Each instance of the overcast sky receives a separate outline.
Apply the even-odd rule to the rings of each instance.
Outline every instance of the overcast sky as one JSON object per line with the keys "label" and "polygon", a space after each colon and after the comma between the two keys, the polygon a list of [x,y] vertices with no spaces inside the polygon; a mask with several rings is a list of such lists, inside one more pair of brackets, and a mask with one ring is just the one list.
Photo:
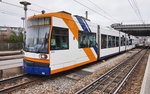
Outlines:
{"label": "overcast sky", "polygon": [[[86,0],[76,0],[92,9],[97,12],[100,13],[98,14],[79,4],[73,0],[26,0],[29,1],[31,4],[28,8],[39,11],[44,10],[46,10],[47,13],[52,12],[56,12],[64,10],[65,11],[72,13],[72,15],[76,15],[85,16],[85,11],[88,11],[89,13],[89,18],[92,22],[107,26],[111,25],[113,23],[118,23],[129,24],[142,23],[134,12],[129,3],[128,0],[91,0],[92,2],[96,4],[101,8],[107,12],[107,14],[111,15],[111,20],[109,20],[104,17],[100,16],[101,13],[102,15],[110,17],[104,13],[94,5]],[[25,16],[24,15],[24,12],[22,8],[15,7],[10,5],[6,4],[0,2],[0,26],[22,26],[22,22],[21,17]],[[145,22],[146,23],[150,23],[150,10],[149,12],[150,6],[150,0],[136,0],[139,7],[142,17]],[[2,0],[2,1],[22,6],[18,3],[23,0]],[[28,11],[28,17],[38,13],[34,11]],[[110,21],[113,20],[115,21]],[[39,7],[40,6],[42,7]]]}

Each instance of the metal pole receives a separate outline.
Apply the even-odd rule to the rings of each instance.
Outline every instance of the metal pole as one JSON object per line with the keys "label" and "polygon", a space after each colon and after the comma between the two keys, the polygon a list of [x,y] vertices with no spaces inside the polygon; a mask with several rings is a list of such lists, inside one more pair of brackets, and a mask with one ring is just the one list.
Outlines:
{"label": "metal pole", "polygon": [[126,34],[127,34],[125,30],[125,52],[127,49],[127,38]]}
{"label": "metal pole", "polygon": [[88,19],[88,11],[86,11],[86,19]]}
{"label": "metal pole", "polygon": [[[24,39],[25,39],[27,26],[27,5],[31,5],[31,3],[26,1],[21,1],[20,4],[24,5],[25,17],[25,22],[24,35]],[[25,40],[24,41],[24,47],[25,45]]]}
{"label": "metal pole", "polygon": [[26,32],[27,24],[27,10],[25,10],[25,30]]}
{"label": "metal pole", "polygon": [[23,31],[25,27],[24,26],[24,19],[23,22]]}
{"label": "metal pole", "polygon": [[121,43],[122,39],[121,41],[121,35],[119,30],[119,54],[120,52]]}
{"label": "metal pole", "polygon": [[25,27],[24,24],[25,26],[24,21],[25,21],[25,17],[21,17],[21,18],[23,21],[23,32]]}
{"label": "metal pole", "polygon": [[100,56],[100,25],[98,25],[98,32],[97,30],[98,34],[97,32],[98,36],[98,49],[97,54],[98,52],[97,56],[97,60],[99,60]]}

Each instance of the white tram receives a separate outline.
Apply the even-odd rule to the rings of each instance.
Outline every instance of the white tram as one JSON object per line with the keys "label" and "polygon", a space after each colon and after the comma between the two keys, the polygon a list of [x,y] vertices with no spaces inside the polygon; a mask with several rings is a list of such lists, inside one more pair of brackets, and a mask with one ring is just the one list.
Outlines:
{"label": "white tram", "polygon": [[134,36],[126,34],[122,32],[120,32],[111,28],[102,27],[101,25],[91,23],[91,22],[79,16],[72,16],[71,14],[64,12],[58,12],[56,13],[49,13],[32,16],[28,19],[26,35],[24,53],[25,53],[24,58],[24,68],[27,73],[32,74],[45,75],[49,75],[67,70],[93,62],[119,53],[124,52],[133,48],[134,48],[136,43],[134,42],[136,39]]}

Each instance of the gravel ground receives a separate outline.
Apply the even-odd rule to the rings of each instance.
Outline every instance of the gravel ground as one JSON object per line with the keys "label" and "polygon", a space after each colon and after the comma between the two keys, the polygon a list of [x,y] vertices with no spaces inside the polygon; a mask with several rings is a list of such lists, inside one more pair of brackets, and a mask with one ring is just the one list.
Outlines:
{"label": "gravel ground", "polygon": [[12,86],[26,82],[30,81],[31,80],[27,77],[22,77],[20,78],[12,79],[8,81],[3,81],[5,82],[0,83],[0,90],[3,89],[5,89]]}
{"label": "gravel ground", "polygon": [[88,75],[83,78],[79,80],[77,80],[69,79],[68,77],[64,76],[58,77],[54,79],[49,79],[45,81],[41,82],[39,83],[41,84],[36,84],[32,86],[27,87],[29,88],[22,89],[18,91],[12,92],[12,94],[74,94],[74,93],[82,88],[88,84],[89,84],[97,78],[118,64],[126,58],[132,55],[135,51],[130,52],[126,53],[125,53],[114,58],[117,58],[115,59],[112,58],[102,63],[98,63],[93,65],[95,66],[100,65],[98,69],[90,75]]}

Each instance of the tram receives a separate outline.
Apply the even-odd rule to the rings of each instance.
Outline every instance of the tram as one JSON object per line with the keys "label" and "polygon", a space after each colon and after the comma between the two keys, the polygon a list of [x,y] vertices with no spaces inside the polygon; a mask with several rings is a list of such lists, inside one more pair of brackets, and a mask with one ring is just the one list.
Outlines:
{"label": "tram", "polygon": [[30,74],[45,75],[49,75],[53,74],[78,67],[86,64],[91,63],[100,59],[103,59],[111,56],[134,48],[136,44],[136,37],[113,29],[111,28],[107,28],[97,24],[95,24],[88,20],[80,16],[74,15],[76,16],[74,16],[69,13],[62,11],[63,12],[49,13],[48,13],[37,15],[32,16],[28,18],[27,23],[26,35],[25,42],[24,55],[23,66],[25,71]]}

